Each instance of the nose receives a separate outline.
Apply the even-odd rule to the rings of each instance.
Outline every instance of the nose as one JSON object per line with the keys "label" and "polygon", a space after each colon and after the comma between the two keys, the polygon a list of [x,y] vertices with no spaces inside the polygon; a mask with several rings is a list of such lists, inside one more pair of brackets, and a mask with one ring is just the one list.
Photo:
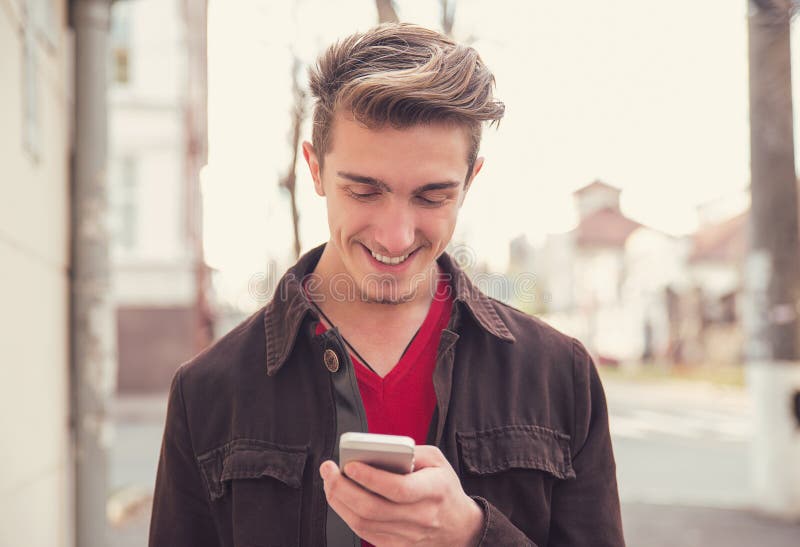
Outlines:
{"label": "nose", "polygon": [[389,200],[396,202],[388,204],[380,213],[375,225],[375,241],[391,256],[398,256],[410,250],[415,241],[416,225],[414,213],[408,206],[397,202],[401,200]]}

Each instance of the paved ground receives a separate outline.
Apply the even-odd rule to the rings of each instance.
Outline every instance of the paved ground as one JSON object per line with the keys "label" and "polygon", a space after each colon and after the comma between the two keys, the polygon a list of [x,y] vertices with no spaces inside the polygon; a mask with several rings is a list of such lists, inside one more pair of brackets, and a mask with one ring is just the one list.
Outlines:
{"label": "paved ground", "polygon": [[148,504],[147,509],[143,509],[132,514],[121,523],[114,525],[110,525],[110,534],[111,538],[110,547],[143,547],[147,545],[147,537],[150,513]]}
{"label": "paved ground", "polygon": [[[800,543],[800,523],[787,523],[760,516],[751,510],[751,491],[748,480],[749,442],[751,431],[749,400],[743,390],[682,382],[640,383],[610,377],[605,379],[616,458],[626,537],[629,547],[709,547],[722,546],[797,547]],[[163,422],[164,396],[147,398],[127,398],[116,403],[117,435],[112,457],[112,502],[116,501],[119,516],[112,525],[112,547],[136,547],[146,545],[150,506],[146,494],[152,490]]]}
{"label": "paved ground", "polygon": [[626,502],[748,509],[751,503],[749,456],[752,429],[750,400],[742,389],[717,387],[707,384],[676,382],[655,383],[623,381],[606,378],[605,382],[610,416],[610,423],[617,462],[620,497]]}
{"label": "paved ground", "polygon": [[800,543],[800,524],[782,522],[762,517],[745,510],[733,510],[625,503],[622,508],[623,523],[628,547],[767,547],[797,547]]}

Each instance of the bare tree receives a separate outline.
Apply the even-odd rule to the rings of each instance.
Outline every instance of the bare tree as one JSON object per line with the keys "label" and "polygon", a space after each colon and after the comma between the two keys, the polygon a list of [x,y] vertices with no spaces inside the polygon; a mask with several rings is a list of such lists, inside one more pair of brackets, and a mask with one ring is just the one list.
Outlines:
{"label": "bare tree", "polygon": [[444,33],[449,36],[452,36],[452,31],[454,23],[456,4],[456,0],[440,0],[441,22],[442,28]]}
{"label": "bare tree", "polygon": [[797,315],[800,310],[800,235],[798,229],[798,195],[794,153],[790,47],[790,21],[797,4],[791,0],[749,0],[749,79],[750,101],[751,189],[752,202],[750,286],[755,290],[756,305],[749,349],[750,358],[788,361],[800,359],[800,322]]}
{"label": "bare tree", "polygon": [[301,245],[299,233],[299,217],[296,193],[296,167],[300,144],[302,126],[306,113],[306,93],[299,80],[303,64],[295,54],[292,69],[293,76],[292,83],[293,104],[292,111],[292,128],[289,138],[292,149],[290,162],[286,174],[280,181],[280,186],[288,191],[290,198],[293,228],[294,248],[295,259],[299,258],[301,250]]}
{"label": "bare tree", "polygon": [[376,0],[376,6],[378,13],[378,22],[383,23],[400,22],[396,12],[393,0]]}

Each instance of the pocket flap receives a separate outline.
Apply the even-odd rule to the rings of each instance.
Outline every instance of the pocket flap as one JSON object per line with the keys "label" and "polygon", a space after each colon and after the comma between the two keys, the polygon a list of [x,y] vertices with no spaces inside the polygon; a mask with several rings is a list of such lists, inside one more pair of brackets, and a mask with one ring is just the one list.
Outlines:
{"label": "pocket flap", "polygon": [[534,425],[514,425],[473,432],[458,432],[457,437],[461,452],[462,463],[466,471],[479,475],[490,474],[517,468],[534,469],[548,472],[560,479],[570,479],[576,476],[571,463],[569,436],[551,429]]}
{"label": "pocket flap", "polygon": [[223,496],[226,482],[232,480],[271,477],[292,488],[300,488],[307,455],[307,447],[289,447],[252,439],[239,439],[209,452],[198,458],[212,500]]}

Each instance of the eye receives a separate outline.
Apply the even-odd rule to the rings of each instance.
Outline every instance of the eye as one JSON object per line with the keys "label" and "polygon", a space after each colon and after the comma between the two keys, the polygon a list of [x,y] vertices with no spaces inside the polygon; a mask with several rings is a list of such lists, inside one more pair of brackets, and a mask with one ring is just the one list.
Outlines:
{"label": "eye", "polygon": [[414,197],[418,202],[424,206],[431,207],[436,207],[441,206],[445,204],[447,200],[447,196],[439,195],[430,195],[426,196],[421,195]]}
{"label": "eye", "polygon": [[367,191],[357,192],[349,188],[345,188],[347,194],[355,199],[364,201],[368,201],[373,200],[380,196],[380,192],[374,192]]}

